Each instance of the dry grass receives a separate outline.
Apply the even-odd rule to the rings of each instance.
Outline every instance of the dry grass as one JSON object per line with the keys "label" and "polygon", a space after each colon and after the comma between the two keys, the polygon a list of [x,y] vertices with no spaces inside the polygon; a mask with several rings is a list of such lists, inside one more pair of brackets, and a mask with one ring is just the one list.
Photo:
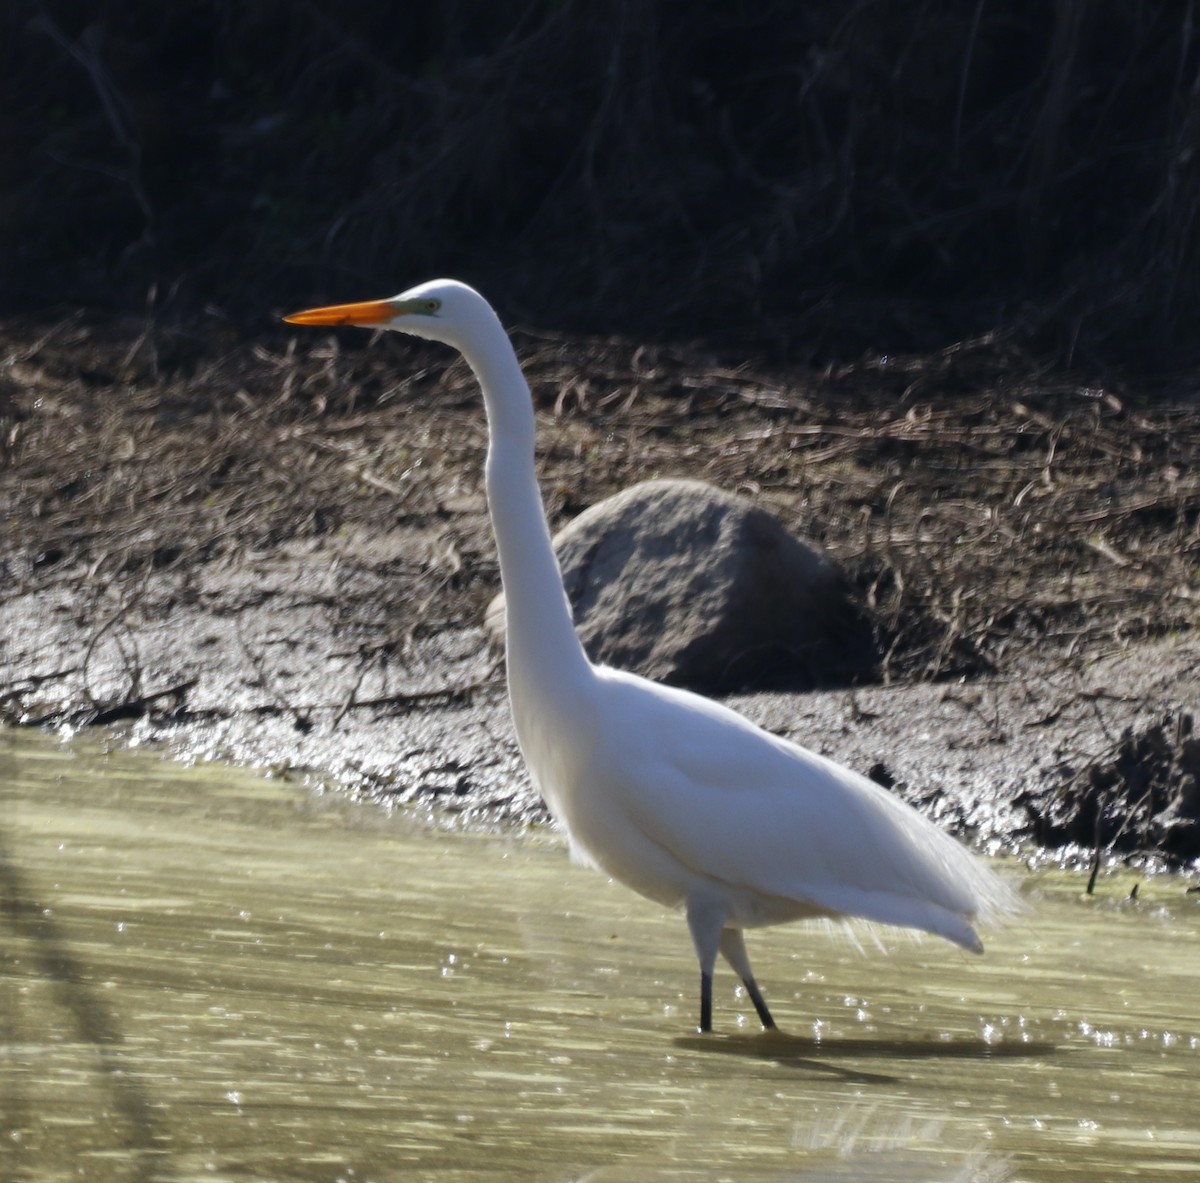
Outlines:
{"label": "dry grass", "polygon": [[[1082,659],[1137,638],[1190,628],[1196,623],[1200,540],[1200,410],[1126,390],[1084,388],[1045,373],[1002,340],[973,341],[932,356],[875,359],[824,371],[775,375],[723,364],[699,350],[521,332],[516,335],[539,407],[541,484],[555,525],[637,479],[673,475],[699,477],[758,498],[798,531],[822,543],[851,573],[888,643],[887,679],[935,678],[1005,667],[1036,648]],[[399,530],[424,539],[423,549],[386,559],[391,602],[378,608],[403,618],[410,636],[476,621],[498,582],[481,486],[486,427],[473,381],[463,363],[392,337],[352,352],[331,336],[304,350],[293,341],[227,347],[180,362],[186,344],[159,332],[120,330],[73,320],[52,327],[16,326],[7,331],[0,488],[6,519],[3,558],[10,588],[77,585],[80,596],[233,557],[267,556],[286,544],[304,543],[323,564],[351,544],[370,559],[370,538]]]}

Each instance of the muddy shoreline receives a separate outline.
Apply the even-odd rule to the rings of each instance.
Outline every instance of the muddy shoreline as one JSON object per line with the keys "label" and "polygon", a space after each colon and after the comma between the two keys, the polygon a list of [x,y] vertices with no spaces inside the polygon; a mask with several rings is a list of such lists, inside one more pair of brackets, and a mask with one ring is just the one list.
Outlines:
{"label": "muddy shoreline", "polygon": [[[497,580],[480,483],[485,428],[468,373],[442,354],[388,343],[349,353],[335,336],[300,354],[292,341],[196,346],[145,329],[76,319],[7,327],[0,409],[5,439],[0,485],[6,501],[0,707],[5,722],[57,727],[107,726],[127,742],[162,742],[184,757],[232,759],[480,825],[541,820],[508,721],[501,660],[480,625]],[[766,375],[703,351],[548,336],[517,332],[539,407],[539,458],[544,494],[555,526],[615,489],[652,476],[691,475],[752,495],[842,561],[891,642],[879,684],[806,694],[744,694],[729,701],[760,723],[874,776],[986,849],[1031,851],[1054,827],[1032,825],[1028,795],[1061,794],[1090,775],[1115,819],[1121,793],[1093,770],[1112,766],[1124,735],[1164,734],[1174,745],[1164,776],[1195,797],[1189,720],[1197,704],[1196,571],[1200,413],[1189,401],[1075,385],[999,348],[864,363],[840,373]],[[1110,853],[1193,859],[1179,823],[1172,847],[1152,825],[1146,780]]]}
{"label": "muddy shoreline", "polygon": [[[95,619],[83,619],[69,597],[49,592],[8,601],[10,661],[4,672],[10,711],[18,693],[24,722],[64,729],[102,726],[125,743],[161,743],[182,758],[228,760],[475,825],[544,822],[545,814],[524,773],[508,713],[501,658],[480,628],[435,635],[414,646],[403,670],[382,666],[346,644],[327,619],[332,601],[306,582],[313,565],[290,566],[276,557],[248,579],[201,578],[192,604],[180,603],[174,582],[163,576],[146,589],[137,613],[126,613],[97,638]],[[952,830],[991,851],[1031,853],[1037,842],[1022,796],[1063,786],[1077,773],[1108,761],[1126,732],[1138,733],[1187,714],[1200,673],[1200,643],[1175,639],[1138,645],[1081,666],[1057,661],[975,679],[807,692],[741,694],[725,700],[757,722],[884,782]],[[1060,853],[1079,862],[1091,853],[1078,844]],[[136,677],[128,660],[136,651],[143,673]]]}

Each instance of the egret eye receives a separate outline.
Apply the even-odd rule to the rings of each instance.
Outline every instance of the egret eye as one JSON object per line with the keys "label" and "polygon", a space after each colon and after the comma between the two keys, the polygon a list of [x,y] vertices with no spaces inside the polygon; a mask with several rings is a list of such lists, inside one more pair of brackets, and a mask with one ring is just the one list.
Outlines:
{"label": "egret eye", "polygon": [[437,314],[441,307],[441,300],[434,298],[423,301],[422,310],[428,314],[433,315]]}

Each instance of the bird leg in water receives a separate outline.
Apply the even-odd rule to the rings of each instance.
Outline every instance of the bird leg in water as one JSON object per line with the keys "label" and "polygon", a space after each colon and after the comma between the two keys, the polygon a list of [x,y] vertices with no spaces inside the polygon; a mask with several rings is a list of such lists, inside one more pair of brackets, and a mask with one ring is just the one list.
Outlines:
{"label": "bird leg in water", "polygon": [[[776,1025],[750,969],[741,931],[733,929],[724,929],[719,946],[721,952],[740,977],[755,1008],[763,1027],[768,1030],[776,1030]],[[699,1031],[703,1033],[712,1032],[712,973],[701,971],[701,998]]]}
{"label": "bird leg in water", "polygon": [[701,969],[700,1031],[704,1033],[712,1031],[712,978],[718,950],[743,982],[764,1028],[774,1030],[776,1026],[754,978],[741,929],[724,927],[725,912],[723,907],[707,902],[692,900],[687,905],[686,916]]}
{"label": "bird leg in water", "polygon": [[722,941],[725,913],[724,906],[708,901],[689,899],[686,908],[686,918],[700,966],[701,974],[701,1008],[699,1031],[703,1033],[712,1031],[712,979],[717,953]]}
{"label": "bird leg in water", "polygon": [[744,943],[743,935],[740,929],[726,928],[722,931],[719,947],[721,953],[741,979],[764,1028],[771,1030],[775,1029],[776,1025],[754,978]]}

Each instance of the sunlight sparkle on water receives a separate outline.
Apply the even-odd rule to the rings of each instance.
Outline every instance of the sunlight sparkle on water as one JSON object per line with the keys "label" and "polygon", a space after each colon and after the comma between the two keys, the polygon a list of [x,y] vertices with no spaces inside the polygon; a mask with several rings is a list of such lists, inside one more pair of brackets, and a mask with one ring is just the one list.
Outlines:
{"label": "sunlight sparkle on water", "polygon": [[570,864],[563,849],[549,841],[440,832],[293,785],[213,766],[179,767],[149,752],[105,754],[83,741],[66,750],[41,736],[9,733],[0,836],[11,867],[0,993],[7,1043],[0,1122],[5,1178],[71,1179],[82,1161],[92,1176],[345,1179],[517,1177],[534,1179],[729,1178],[1098,1180],[1134,1172],[1141,1179],[1189,1177],[1200,1157],[1193,1096],[1178,1081],[1196,1078],[1200,1041],[1193,986],[1200,972],[1200,902],[1169,877],[1144,882],[1139,901],[1083,895],[1081,881],[1051,869],[1032,880],[1030,922],[993,935],[981,959],[938,943],[886,939],[887,954],[799,925],[754,934],[758,975],[774,988],[782,1034],[764,1035],[732,974],[717,977],[725,1028],[713,1038],[692,1033],[695,960],[679,919]]}

